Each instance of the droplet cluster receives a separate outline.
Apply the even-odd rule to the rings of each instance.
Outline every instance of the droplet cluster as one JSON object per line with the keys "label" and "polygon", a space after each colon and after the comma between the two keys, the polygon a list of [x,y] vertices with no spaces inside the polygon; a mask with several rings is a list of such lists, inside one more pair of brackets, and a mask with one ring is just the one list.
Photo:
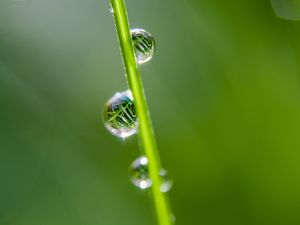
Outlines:
{"label": "droplet cluster", "polygon": [[[123,139],[136,134],[138,129],[138,120],[135,108],[133,96],[130,90],[115,93],[104,105],[103,116],[104,125],[111,134]],[[133,49],[137,65],[141,65],[151,60],[155,51],[155,41],[153,36],[147,31],[141,28],[137,28],[130,31]],[[147,156],[141,156],[132,162],[129,169],[129,177],[134,186],[140,189],[149,189],[152,185],[152,181],[149,175],[149,162]],[[160,185],[160,192],[168,192],[171,188],[173,184],[172,180],[169,177],[168,172],[164,169],[159,170]],[[112,6],[110,4],[109,11],[113,14],[114,12]]]}
{"label": "droplet cluster", "polygon": [[[106,128],[114,135],[121,138],[126,138],[136,133],[138,124],[135,110],[134,101],[130,90],[128,90],[123,92],[115,94],[112,98],[108,100],[104,107],[103,119]],[[133,47],[137,64],[142,64],[148,62],[152,57],[154,53],[155,46],[155,42],[153,36],[148,32],[143,29],[138,28],[131,30],[131,35]],[[110,4],[109,10],[113,13],[113,9]]]}

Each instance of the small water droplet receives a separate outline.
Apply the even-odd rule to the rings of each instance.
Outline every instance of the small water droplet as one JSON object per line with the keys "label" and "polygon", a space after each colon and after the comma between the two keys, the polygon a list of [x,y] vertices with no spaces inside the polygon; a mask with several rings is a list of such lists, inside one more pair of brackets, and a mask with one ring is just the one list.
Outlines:
{"label": "small water droplet", "polygon": [[141,189],[147,189],[147,188],[151,187],[152,183],[151,179],[149,178],[148,167],[148,161],[147,157],[144,156],[140,156],[142,157],[137,158],[131,165],[129,169],[129,176],[132,183],[137,187]]}
{"label": "small water droplet", "polygon": [[133,101],[133,98],[130,90],[126,90],[128,91],[120,92],[116,93],[112,98],[108,100],[104,107],[103,118],[105,126],[112,134],[118,137],[125,138],[134,134],[137,132],[137,124],[138,126],[137,118]]}
{"label": "small water droplet", "polygon": [[160,188],[161,192],[167,192],[171,190],[169,189],[171,189],[173,185],[173,181],[169,178],[169,174],[167,170],[163,169],[161,169],[160,172],[161,184]]}
{"label": "small water droplet", "polygon": [[[137,187],[141,189],[146,189],[151,187],[152,185],[152,181],[149,176],[148,164],[148,160],[146,156],[141,156],[132,163],[129,169],[129,176],[132,183]],[[161,184],[160,191],[163,192],[168,192],[172,187],[173,183],[169,178],[168,172],[164,169],[161,169],[159,175],[161,179]]]}
{"label": "small water droplet", "polygon": [[114,12],[113,8],[111,4],[109,4],[109,10],[112,14]]}
{"label": "small water droplet", "polygon": [[173,214],[170,215],[172,224],[175,224],[176,220],[176,216]]}
{"label": "small water droplet", "polygon": [[148,32],[142,29],[138,28],[137,29],[133,29],[131,30],[131,34],[133,45],[135,52],[135,54],[136,60],[138,64],[142,64],[148,62],[153,56],[155,49],[155,41],[153,36]]}

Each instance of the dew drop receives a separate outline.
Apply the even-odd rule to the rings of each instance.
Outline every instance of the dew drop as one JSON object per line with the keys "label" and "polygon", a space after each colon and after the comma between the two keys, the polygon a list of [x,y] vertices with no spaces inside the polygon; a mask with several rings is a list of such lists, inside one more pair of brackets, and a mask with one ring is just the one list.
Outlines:
{"label": "dew drop", "polygon": [[112,14],[114,12],[113,8],[111,4],[109,4],[109,10]]}
{"label": "dew drop", "polygon": [[[131,165],[129,169],[129,176],[132,183],[137,187],[141,189],[147,189],[151,187],[152,185],[152,181],[149,176],[148,161],[147,157],[146,156],[142,156],[138,158],[131,164]],[[169,178],[168,172],[164,169],[161,169],[159,175],[161,179],[161,184],[160,191],[163,192],[168,192],[172,187],[173,183]]]}
{"label": "dew drop", "polygon": [[136,60],[138,64],[142,64],[148,62],[153,56],[155,49],[155,41],[153,36],[148,32],[142,29],[138,28],[137,29],[133,29],[131,30],[131,34],[133,45],[135,52],[135,54]]}
{"label": "dew drop", "polygon": [[173,181],[169,178],[169,174],[167,170],[163,169],[161,169],[160,172],[161,184],[160,188],[161,192],[167,192],[171,190],[169,189],[171,189],[173,185]]}
{"label": "dew drop", "polygon": [[130,90],[126,90],[128,91],[120,92],[116,93],[112,98],[108,100],[104,107],[103,118],[105,126],[112,134],[118,137],[125,138],[131,136],[137,132],[137,124],[138,126],[137,118],[133,101],[133,98]]}
{"label": "dew drop", "polygon": [[151,179],[149,178],[148,167],[148,160],[146,156],[142,156],[138,158],[131,164],[131,165],[129,169],[129,176],[132,183],[137,187],[141,189],[146,189],[150,187],[151,187],[152,183]]}
{"label": "dew drop", "polygon": [[295,0],[271,0],[271,3],[275,13],[278,17],[284,19],[288,20],[299,21],[300,19],[300,2]]}
{"label": "dew drop", "polygon": [[173,214],[170,215],[172,224],[175,224],[176,220],[176,216]]}

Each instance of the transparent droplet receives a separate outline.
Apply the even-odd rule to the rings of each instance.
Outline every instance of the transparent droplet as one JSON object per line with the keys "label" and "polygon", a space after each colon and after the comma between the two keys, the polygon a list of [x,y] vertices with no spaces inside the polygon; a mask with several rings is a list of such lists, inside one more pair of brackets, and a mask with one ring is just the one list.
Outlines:
{"label": "transparent droplet", "polygon": [[176,217],[173,213],[170,215],[172,224],[175,224],[176,220]]}
{"label": "transparent droplet", "polygon": [[[145,156],[141,156],[132,163],[129,169],[129,176],[132,183],[137,187],[141,189],[146,189],[151,187],[152,185],[152,181],[149,176],[148,161],[147,157]],[[161,169],[159,175],[161,179],[161,183],[160,190],[162,192],[168,192],[172,187],[173,183],[169,178],[168,172],[164,169]]]}
{"label": "transparent droplet", "polygon": [[272,6],[276,15],[280,18],[288,20],[292,20],[299,21],[300,19],[300,1],[296,0],[271,0]]}
{"label": "transparent droplet", "polygon": [[109,4],[109,10],[112,14],[114,12],[113,8],[111,4]]}
{"label": "transparent droplet", "polygon": [[133,98],[130,90],[126,90],[128,91],[120,92],[116,93],[112,98],[108,100],[104,107],[103,117],[105,126],[112,134],[118,137],[125,138],[134,134],[137,132],[137,124],[138,126],[137,118],[133,101]]}
{"label": "transparent droplet", "polygon": [[148,32],[142,29],[138,28],[137,29],[133,29],[131,30],[131,34],[133,45],[135,52],[135,54],[136,60],[138,64],[142,64],[148,62],[153,56],[155,49],[155,41],[153,36]]}
{"label": "transparent droplet", "polygon": [[173,183],[173,182],[169,177],[168,171],[164,169],[161,169],[160,172],[161,184],[160,188],[161,192],[166,192],[170,191],[171,187],[172,189]]}
{"label": "transparent droplet", "polygon": [[137,187],[141,189],[146,189],[150,187],[151,187],[152,183],[151,179],[149,178],[148,167],[148,160],[146,156],[142,156],[138,158],[131,164],[131,165],[129,169],[129,176],[132,183]]}

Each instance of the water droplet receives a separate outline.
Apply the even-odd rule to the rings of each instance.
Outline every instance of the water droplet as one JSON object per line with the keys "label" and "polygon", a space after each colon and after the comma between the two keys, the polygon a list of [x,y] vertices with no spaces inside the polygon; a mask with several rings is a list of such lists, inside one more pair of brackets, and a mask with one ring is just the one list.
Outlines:
{"label": "water droplet", "polygon": [[172,224],[175,224],[176,220],[176,216],[173,214],[170,215]]}
{"label": "water droplet", "polygon": [[114,12],[113,8],[111,4],[109,4],[109,10],[112,14]]}
{"label": "water droplet", "polygon": [[104,107],[103,117],[105,126],[112,134],[118,137],[125,138],[134,134],[137,132],[137,124],[138,126],[137,118],[133,101],[133,98],[130,90],[126,90],[128,91],[120,92],[116,93],[112,98],[108,100]]}
{"label": "water droplet", "polygon": [[167,170],[163,169],[161,169],[160,172],[161,184],[160,188],[161,192],[167,192],[171,190],[169,189],[171,189],[173,185],[173,181],[169,178],[169,174]]}
{"label": "water droplet", "polygon": [[300,2],[295,0],[271,0],[272,6],[276,15],[280,18],[288,20],[300,21]]}
{"label": "water droplet", "polygon": [[150,187],[151,187],[152,183],[151,179],[149,178],[148,167],[148,161],[147,157],[143,156],[137,158],[131,165],[129,169],[129,176],[132,183],[137,187],[141,189],[146,189]]}
{"label": "water droplet", "polygon": [[[141,156],[132,163],[129,169],[129,176],[131,180],[132,183],[137,187],[141,189],[146,189],[151,187],[152,185],[152,181],[149,176],[148,164],[148,160],[146,156]],[[163,192],[168,192],[171,188],[173,184],[173,183],[169,178],[168,172],[164,169],[161,169],[159,175],[161,179],[161,184],[160,191]]]}
{"label": "water droplet", "polygon": [[135,53],[136,60],[138,64],[142,64],[148,62],[153,56],[155,49],[155,44],[154,37],[148,32],[142,29],[138,28],[136,29],[132,29],[131,32],[132,40]]}

